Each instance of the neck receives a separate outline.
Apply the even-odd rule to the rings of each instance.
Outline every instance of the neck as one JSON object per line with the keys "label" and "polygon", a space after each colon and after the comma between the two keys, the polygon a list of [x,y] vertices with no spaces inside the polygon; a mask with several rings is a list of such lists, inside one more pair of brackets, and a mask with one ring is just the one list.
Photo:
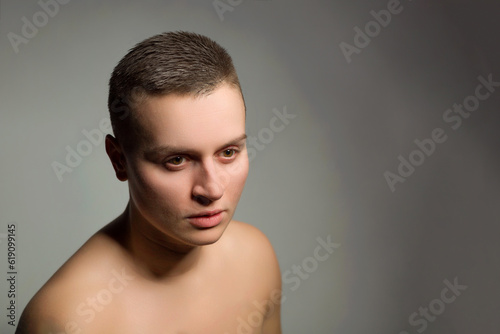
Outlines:
{"label": "neck", "polygon": [[193,246],[184,244],[170,237],[156,228],[137,212],[137,210],[129,203],[121,216],[116,219],[117,227],[122,233],[121,239],[124,246],[131,257],[139,272],[145,276],[155,280],[170,279],[187,273],[196,267],[203,253],[201,246]]}

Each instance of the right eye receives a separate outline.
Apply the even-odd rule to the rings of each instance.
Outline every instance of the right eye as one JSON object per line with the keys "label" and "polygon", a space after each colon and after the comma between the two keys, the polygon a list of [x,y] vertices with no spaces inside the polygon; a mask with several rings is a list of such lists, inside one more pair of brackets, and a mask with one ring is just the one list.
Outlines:
{"label": "right eye", "polygon": [[186,159],[185,157],[180,156],[176,156],[172,158],[171,158],[165,162],[166,167],[168,168],[169,166],[174,168],[177,167],[181,166],[185,163]]}
{"label": "right eye", "polygon": [[180,165],[184,160],[184,158],[179,156],[173,158],[168,160],[167,163],[170,163],[174,165]]}

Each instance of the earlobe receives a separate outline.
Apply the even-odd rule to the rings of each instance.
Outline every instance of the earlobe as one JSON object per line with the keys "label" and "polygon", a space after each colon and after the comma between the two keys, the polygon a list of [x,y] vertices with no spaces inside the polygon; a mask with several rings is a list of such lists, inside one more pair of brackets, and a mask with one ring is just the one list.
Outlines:
{"label": "earlobe", "polygon": [[119,143],[116,138],[108,134],[105,140],[105,146],[106,152],[110,160],[115,171],[116,176],[120,181],[124,181],[128,180],[127,172],[126,167],[126,162],[124,154],[120,144]]}

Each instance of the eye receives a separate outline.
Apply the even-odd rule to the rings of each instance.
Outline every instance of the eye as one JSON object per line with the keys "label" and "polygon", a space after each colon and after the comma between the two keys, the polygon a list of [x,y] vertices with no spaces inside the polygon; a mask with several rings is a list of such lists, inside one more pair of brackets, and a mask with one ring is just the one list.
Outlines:
{"label": "eye", "polygon": [[222,152],[222,156],[226,158],[228,158],[233,157],[236,152],[234,149],[227,149],[223,151]]}
{"label": "eye", "polygon": [[184,162],[185,158],[180,156],[177,156],[173,158],[168,160],[167,163],[168,164],[174,165],[176,166],[180,165]]}

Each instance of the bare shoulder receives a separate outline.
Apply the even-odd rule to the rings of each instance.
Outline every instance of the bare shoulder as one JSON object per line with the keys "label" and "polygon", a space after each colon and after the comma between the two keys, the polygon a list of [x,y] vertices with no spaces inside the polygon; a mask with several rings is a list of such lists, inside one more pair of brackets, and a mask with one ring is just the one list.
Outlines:
{"label": "bare shoulder", "polygon": [[[20,319],[16,334],[80,333],[82,328],[89,329],[88,323],[92,323],[94,329],[101,324],[93,320],[95,307],[99,303],[97,296],[104,300],[109,297],[113,289],[120,290],[120,285],[127,284],[127,275],[125,269],[125,262],[121,260],[120,247],[102,233],[97,233],[86,242],[41,288],[30,301],[24,310]],[[105,295],[99,296],[99,291],[107,291]]]}
{"label": "bare shoulder", "polygon": [[267,236],[255,226],[239,221],[232,221],[228,227],[224,239],[224,251],[231,254],[232,260],[236,263],[236,267],[242,266],[251,273],[259,275],[263,284],[265,284],[267,289],[281,288],[281,278],[279,264],[273,247]]}
{"label": "bare shoulder", "polygon": [[255,294],[255,298],[263,304],[267,305],[262,325],[262,333],[281,333],[281,322],[280,318],[282,297],[282,283],[281,274],[278,261],[274,250],[269,240],[264,233],[254,226],[238,221],[232,221],[228,227],[224,242],[225,252],[231,254],[231,265],[239,271],[237,279],[239,286],[244,286],[250,289],[254,289]]}
{"label": "bare shoulder", "polygon": [[275,255],[271,242],[265,234],[255,226],[239,221],[232,221],[228,227],[226,232],[227,236],[227,240],[225,240],[225,246],[244,253],[249,255],[252,257],[257,257],[262,259],[262,256],[268,256],[274,259]]}

